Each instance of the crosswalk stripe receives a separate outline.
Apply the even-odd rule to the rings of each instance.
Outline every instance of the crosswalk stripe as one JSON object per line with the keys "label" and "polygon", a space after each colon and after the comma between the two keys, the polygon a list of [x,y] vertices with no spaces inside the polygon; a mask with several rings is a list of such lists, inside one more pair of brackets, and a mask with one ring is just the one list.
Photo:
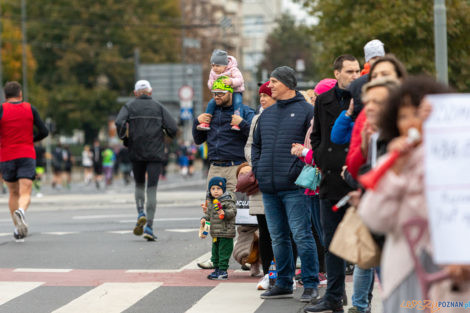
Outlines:
{"label": "crosswalk stripe", "polygon": [[14,272],[20,272],[39,273],[67,273],[72,271],[72,269],[62,269],[44,268],[17,268],[12,271]]}
{"label": "crosswalk stripe", "polygon": [[216,313],[225,312],[223,313],[255,312],[263,302],[256,290],[256,283],[230,283],[221,283],[213,289],[202,298],[185,313]]}
{"label": "crosswalk stripe", "polygon": [[119,313],[125,310],[134,304],[142,298],[163,284],[159,282],[154,283],[105,283],[93,289],[62,307],[52,312],[53,313],[80,313],[84,312],[91,313]]}
{"label": "crosswalk stripe", "polygon": [[0,282],[0,306],[7,302],[15,298],[36,288],[42,285],[44,282]]}
{"label": "crosswalk stripe", "polygon": [[13,234],[11,233],[0,233],[0,237],[7,236],[9,236]]}

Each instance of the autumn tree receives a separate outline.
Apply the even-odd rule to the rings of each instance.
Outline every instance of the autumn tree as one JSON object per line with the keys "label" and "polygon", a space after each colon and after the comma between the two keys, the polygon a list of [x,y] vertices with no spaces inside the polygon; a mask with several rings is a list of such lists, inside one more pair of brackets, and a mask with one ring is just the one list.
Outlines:
{"label": "autumn tree", "polygon": [[[321,49],[316,62],[320,73],[322,77],[331,76],[333,59],[338,55],[349,53],[363,60],[363,47],[366,42],[376,38],[384,42],[386,51],[395,54],[405,65],[410,73],[427,73],[435,76],[434,49],[434,22],[433,1],[379,0],[295,0],[303,5],[310,13],[318,18],[318,24],[310,27],[316,41],[320,44]],[[470,2],[465,0],[446,0],[447,16],[449,80],[451,85],[462,91],[470,91],[470,59],[468,49],[468,45],[470,41],[470,14]]]}

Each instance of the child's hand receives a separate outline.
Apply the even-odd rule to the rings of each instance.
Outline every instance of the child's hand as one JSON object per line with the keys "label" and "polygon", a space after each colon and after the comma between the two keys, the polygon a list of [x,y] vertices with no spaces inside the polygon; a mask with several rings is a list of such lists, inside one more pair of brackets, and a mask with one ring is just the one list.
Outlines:
{"label": "child's hand", "polygon": [[223,83],[227,85],[230,85],[231,86],[233,82],[232,83],[232,79],[228,78],[227,79],[223,79]]}
{"label": "child's hand", "polygon": [[218,214],[220,219],[223,219],[225,214],[224,210],[220,209],[217,211],[217,215]]}
{"label": "child's hand", "polygon": [[206,202],[202,203],[200,206],[202,207],[203,211],[203,213],[206,213],[208,208],[207,207]]}
{"label": "child's hand", "polygon": [[240,124],[243,120],[243,118],[241,116],[237,115],[232,115],[232,119],[231,124],[233,126],[239,126]]}
{"label": "child's hand", "polygon": [[201,220],[201,226],[204,227],[206,222],[206,220],[207,219],[203,218]]}
{"label": "child's hand", "polygon": [[291,154],[297,156],[297,157],[301,157],[302,156],[302,152],[304,148],[305,147],[301,144],[297,143],[293,143],[291,149]]}

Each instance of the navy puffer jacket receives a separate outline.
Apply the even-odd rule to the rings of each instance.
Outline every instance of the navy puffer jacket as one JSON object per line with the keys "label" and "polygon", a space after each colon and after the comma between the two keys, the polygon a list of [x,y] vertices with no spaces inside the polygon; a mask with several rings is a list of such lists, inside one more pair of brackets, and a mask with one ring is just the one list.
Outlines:
{"label": "navy puffer jacket", "polygon": [[278,192],[298,189],[299,187],[294,184],[304,165],[302,161],[297,157],[291,154],[292,143],[299,143],[303,144],[305,136],[313,116],[314,109],[299,92],[296,92],[296,96],[290,99],[277,101],[274,105],[263,111],[258,120],[258,124],[254,133],[252,149],[252,157],[253,171],[258,181],[261,192],[273,194]]}

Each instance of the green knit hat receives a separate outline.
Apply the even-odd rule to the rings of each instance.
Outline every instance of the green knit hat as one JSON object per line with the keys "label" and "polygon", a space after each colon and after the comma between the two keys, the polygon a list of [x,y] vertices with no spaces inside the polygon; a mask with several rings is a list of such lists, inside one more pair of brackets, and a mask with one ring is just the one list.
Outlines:
{"label": "green knit hat", "polygon": [[221,76],[215,80],[212,86],[212,90],[225,90],[231,92],[229,93],[233,93],[233,87],[224,83],[223,80],[228,79],[230,78],[226,76]]}

